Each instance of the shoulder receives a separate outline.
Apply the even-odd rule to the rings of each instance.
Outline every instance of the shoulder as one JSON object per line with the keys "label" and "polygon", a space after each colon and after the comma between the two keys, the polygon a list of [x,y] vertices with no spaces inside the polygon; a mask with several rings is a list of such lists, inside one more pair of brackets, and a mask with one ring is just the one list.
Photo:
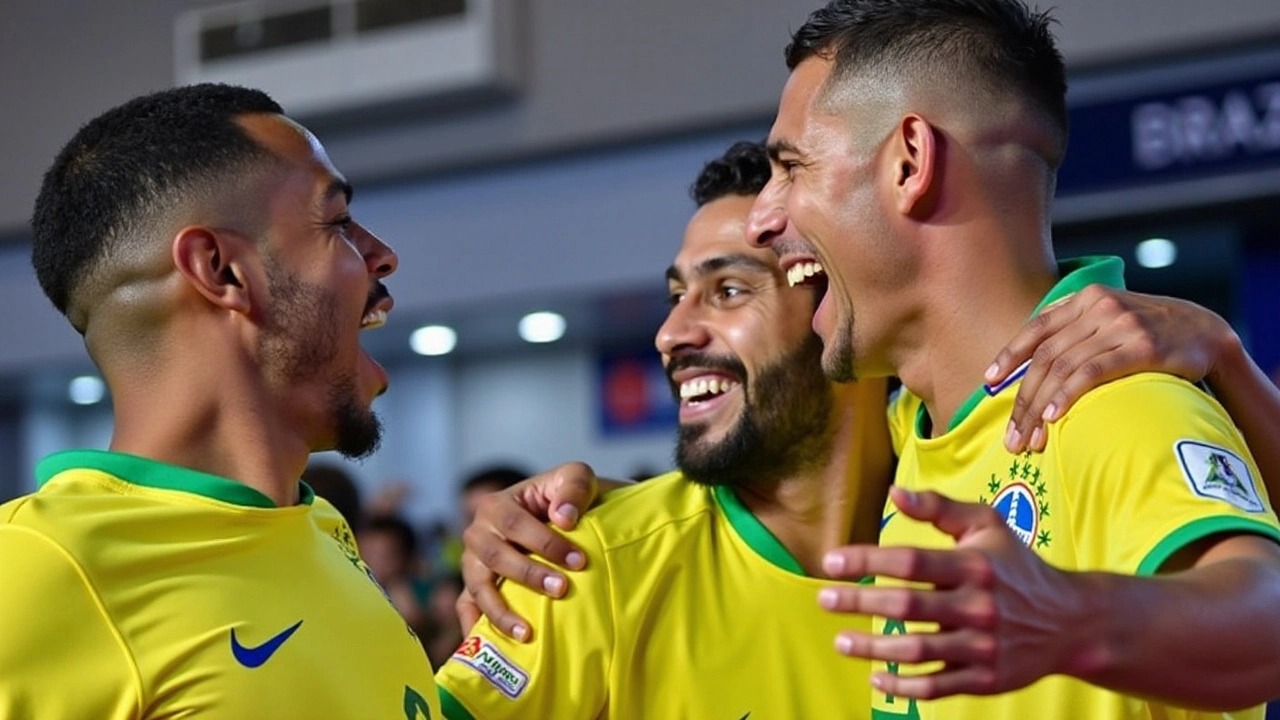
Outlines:
{"label": "shoulder", "polygon": [[601,503],[587,512],[580,527],[587,529],[595,535],[605,550],[615,549],[658,533],[677,531],[688,522],[712,517],[715,505],[712,489],[691,482],[678,470],[606,494]]}
{"label": "shoulder", "polygon": [[1143,373],[1109,383],[1087,393],[1055,424],[1061,433],[1076,435],[1108,435],[1111,439],[1138,440],[1172,434],[1206,434],[1235,439],[1238,435],[1228,415],[1219,403],[1202,390],[1182,379],[1163,374]]}

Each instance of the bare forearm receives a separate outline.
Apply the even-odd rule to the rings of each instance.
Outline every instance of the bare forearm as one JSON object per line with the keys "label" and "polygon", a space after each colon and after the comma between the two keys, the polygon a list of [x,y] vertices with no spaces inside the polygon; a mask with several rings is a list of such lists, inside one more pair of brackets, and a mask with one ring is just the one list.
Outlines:
{"label": "bare forearm", "polygon": [[1273,503],[1280,501],[1280,391],[1242,348],[1237,337],[1233,335],[1207,379],[1214,392],[1241,431],[1258,465],[1264,484]]}
{"label": "bare forearm", "polygon": [[1081,576],[1099,603],[1091,609],[1092,625],[1081,628],[1083,639],[1067,672],[1088,682],[1126,694],[1155,699],[1172,705],[1218,711],[1233,710],[1256,705],[1280,696],[1280,604],[1280,575],[1273,561],[1235,557],[1170,577],[1142,578],[1097,573]]}

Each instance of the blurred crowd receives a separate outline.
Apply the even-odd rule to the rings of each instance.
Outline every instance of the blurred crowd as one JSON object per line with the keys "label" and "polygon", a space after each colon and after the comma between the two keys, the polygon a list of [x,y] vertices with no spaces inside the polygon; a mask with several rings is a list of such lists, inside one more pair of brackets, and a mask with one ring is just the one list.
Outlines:
{"label": "blurred crowd", "polygon": [[437,666],[451,655],[463,639],[454,604],[464,588],[459,566],[462,547],[458,534],[473,519],[478,499],[486,494],[504,489],[531,475],[526,469],[504,465],[485,467],[466,477],[459,486],[457,518],[438,518],[424,528],[417,528],[405,517],[404,506],[409,486],[394,483],[365,499],[351,476],[339,465],[315,463],[309,466],[302,479],[320,496],[331,502],[352,527],[363,559],[391,601],[420,639],[433,665]]}

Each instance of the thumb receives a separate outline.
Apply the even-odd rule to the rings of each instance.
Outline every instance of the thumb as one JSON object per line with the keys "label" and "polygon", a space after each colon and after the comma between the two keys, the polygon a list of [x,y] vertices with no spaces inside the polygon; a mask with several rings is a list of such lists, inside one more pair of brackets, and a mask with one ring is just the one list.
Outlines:
{"label": "thumb", "polygon": [[551,520],[559,527],[566,530],[572,529],[581,515],[584,508],[590,507],[596,498],[598,491],[595,472],[587,465],[582,463],[569,463],[555,470],[555,479],[548,489],[548,497],[551,510]]}
{"label": "thumb", "polygon": [[919,521],[928,522],[958,541],[967,535],[980,530],[1001,526],[1002,522],[992,507],[983,503],[960,502],[933,491],[913,492],[895,485],[890,488],[890,498],[903,514]]}
{"label": "thumb", "polygon": [[458,618],[462,633],[465,636],[470,634],[472,628],[479,620],[482,614],[480,610],[469,592],[463,591],[459,596],[455,604],[455,611]]}

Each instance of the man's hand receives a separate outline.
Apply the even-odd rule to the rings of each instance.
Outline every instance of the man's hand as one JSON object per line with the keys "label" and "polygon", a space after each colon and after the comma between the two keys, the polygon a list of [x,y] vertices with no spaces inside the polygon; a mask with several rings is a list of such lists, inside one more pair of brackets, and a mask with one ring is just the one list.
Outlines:
{"label": "man's hand", "polygon": [[1063,672],[1076,648],[1067,645],[1090,617],[1074,576],[1052,568],[1016,539],[993,509],[985,504],[956,502],[934,492],[913,493],[894,486],[890,496],[904,515],[928,522],[958,540],[954,550],[926,550],[900,547],[848,546],[831,551],[824,559],[824,568],[831,577],[854,580],[871,575],[927,584],[933,587],[839,585],[822,589],[818,602],[829,611],[880,616],[894,620],[938,623],[939,631],[879,636],[846,630],[836,638],[837,650],[846,655],[897,663],[944,662],[937,672],[920,675],[873,674],[872,683],[880,692],[901,697],[928,699],[958,694],[992,694],[1016,690],[1052,673]]}
{"label": "man's hand", "polygon": [[590,467],[582,463],[567,463],[517,484],[506,490],[485,496],[478,503],[476,517],[463,534],[465,549],[460,561],[466,588],[455,605],[465,635],[484,613],[501,632],[519,641],[529,641],[531,629],[525,620],[512,612],[497,589],[497,578],[501,576],[553,597],[560,597],[566,592],[568,580],[565,575],[528,557],[520,549],[534,553],[564,568],[575,570],[585,567],[586,559],[580,549],[543,524],[548,520],[564,530],[572,529],[584,510],[595,501],[601,484],[612,487],[621,483],[599,481]]}
{"label": "man's hand", "polygon": [[1000,351],[986,375],[987,383],[996,385],[1030,359],[1015,400],[1014,411],[1006,437],[1006,448],[1012,453],[1045,448],[1044,423],[1055,421],[1086,392],[1112,380],[1141,372],[1163,372],[1196,382],[1208,377],[1224,350],[1239,341],[1228,323],[1215,313],[1187,301],[1128,292],[1093,284],[1039,313]]}

